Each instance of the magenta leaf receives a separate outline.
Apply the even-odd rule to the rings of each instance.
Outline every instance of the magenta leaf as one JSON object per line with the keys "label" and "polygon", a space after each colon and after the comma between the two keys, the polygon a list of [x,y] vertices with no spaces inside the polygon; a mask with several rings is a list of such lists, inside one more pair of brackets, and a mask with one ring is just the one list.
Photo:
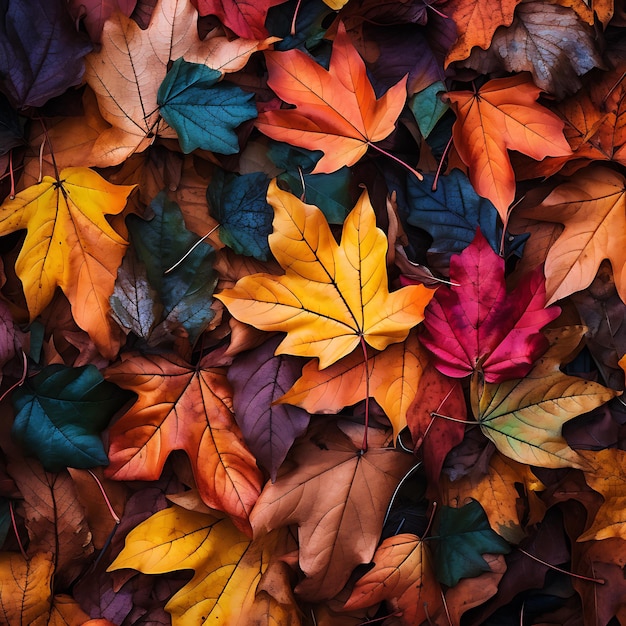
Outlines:
{"label": "magenta leaf", "polygon": [[450,265],[451,287],[441,286],[425,310],[424,331],[420,339],[433,355],[434,366],[443,374],[456,378],[468,376],[476,370],[483,370],[485,381],[497,383],[526,375],[534,362],[547,347],[547,341],[540,329],[559,315],[561,309],[553,306],[545,308],[545,283],[541,267],[527,274],[511,293],[507,293],[504,275],[504,260],[496,254],[478,228],[474,241],[460,254],[452,257]]}
{"label": "magenta leaf", "polygon": [[289,390],[301,374],[302,359],[286,355],[274,356],[274,351],[282,338],[278,336],[267,341],[260,347],[237,356],[228,371],[228,379],[233,388],[233,403],[235,418],[242,432],[245,442],[260,464],[270,472],[271,480],[275,480],[277,471],[296,438],[305,432],[309,422],[309,414],[300,408],[286,404],[271,404]]}

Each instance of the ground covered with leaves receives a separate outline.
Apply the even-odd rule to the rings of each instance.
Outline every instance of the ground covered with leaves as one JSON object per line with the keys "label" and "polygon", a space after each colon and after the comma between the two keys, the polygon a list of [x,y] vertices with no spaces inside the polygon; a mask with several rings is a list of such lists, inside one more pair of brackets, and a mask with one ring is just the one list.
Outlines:
{"label": "ground covered with leaves", "polygon": [[484,0],[11,0],[0,3],[0,365],[0,623],[10,625],[359,626],[547,624],[598,626],[626,624],[626,404],[623,398],[626,342],[626,13],[608,0]]}

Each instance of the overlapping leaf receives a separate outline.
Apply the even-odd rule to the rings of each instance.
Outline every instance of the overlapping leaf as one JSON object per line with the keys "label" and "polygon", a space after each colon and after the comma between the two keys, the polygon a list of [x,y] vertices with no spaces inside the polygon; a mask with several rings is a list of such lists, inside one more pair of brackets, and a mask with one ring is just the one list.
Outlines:
{"label": "overlapping leaf", "polygon": [[242,279],[235,286],[216,295],[236,318],[264,330],[286,331],[287,335],[276,352],[320,358],[320,368],[326,367],[354,350],[362,338],[373,347],[380,350],[395,342],[402,341],[408,334],[409,329],[421,321],[424,307],[433,292],[421,286],[409,286],[389,294],[384,261],[387,247],[385,236],[375,225],[375,218],[367,193],[363,193],[344,225],[341,245],[337,245],[322,213],[316,207],[304,204],[292,195],[281,191],[273,181],[268,190],[268,202],[275,208],[274,231],[270,238],[270,246],[277,260],[285,270],[285,275],[256,274]]}
{"label": "overlapping leaf", "polygon": [[492,440],[501,453],[518,462],[538,467],[587,467],[586,462],[571,449],[562,435],[562,427],[565,422],[606,402],[615,396],[616,392],[597,383],[561,373],[559,368],[560,362],[577,345],[580,329],[565,328],[552,333],[553,345],[524,378],[500,383],[486,383],[479,395],[472,400],[474,413],[483,433]]}
{"label": "overlapping leaf", "polygon": [[521,213],[522,217],[561,223],[565,226],[565,230],[550,249],[546,259],[546,287],[549,302],[553,302],[587,287],[592,282],[603,259],[608,258],[611,262],[615,279],[615,284],[622,301],[626,303],[626,205],[625,180],[622,174],[602,166],[595,166],[582,171],[574,178],[560,185],[537,207],[526,209]]}
{"label": "overlapping leaf", "polygon": [[320,150],[324,153],[312,173],[330,173],[346,165],[354,165],[365,153],[369,145],[384,139],[393,131],[396,120],[404,104],[406,95],[406,79],[402,80],[377,99],[373,88],[368,79],[363,61],[349,39],[344,26],[340,24],[333,46],[329,69],[325,69],[310,57],[298,50],[266,53],[269,75],[268,84],[281,99],[297,107],[289,109],[271,110],[260,114],[256,123],[257,128],[270,137],[312,150]]}
{"label": "overlapping leaf", "polygon": [[539,330],[559,314],[559,308],[545,309],[545,285],[540,269],[528,274],[512,293],[508,294],[504,279],[504,260],[493,251],[479,230],[472,243],[459,256],[453,256],[450,265],[451,286],[440,286],[426,310],[422,343],[433,353],[435,365],[443,374],[454,377],[463,377],[479,370],[488,382],[497,382],[525,375],[539,355],[547,348],[547,341]]}
{"label": "overlapping leaf", "polygon": [[525,75],[521,74],[509,78],[493,79],[474,92],[466,91],[448,92],[446,96],[458,117],[453,128],[454,144],[462,160],[469,167],[470,179],[477,193],[493,202],[505,224],[508,210],[515,197],[515,178],[507,151],[515,150],[538,160],[551,156],[561,156],[570,154],[571,150],[563,134],[563,122],[553,113],[536,102],[540,91]]}
{"label": "overlapping leaf", "polygon": [[334,596],[346,583],[353,568],[362,563],[368,563],[373,556],[382,527],[383,520],[391,494],[413,462],[409,455],[384,447],[386,437],[373,431],[369,435],[369,449],[364,454],[360,447],[364,430],[356,425],[348,428],[349,436],[335,428],[325,428],[294,446],[292,458],[297,459],[297,469],[280,471],[275,483],[266,485],[252,513],[251,522],[255,535],[292,524],[297,524],[300,548],[299,564],[306,577],[295,589],[301,596],[313,600],[322,600]]}
{"label": "overlapping leaf", "polygon": [[229,513],[240,527],[246,528],[247,518],[260,492],[261,478],[253,457],[244,445],[232,413],[231,391],[224,369],[193,367],[173,355],[168,358],[156,355],[146,356],[127,354],[122,362],[107,369],[106,379],[137,394],[139,398],[131,408],[110,430],[109,466],[107,472],[109,476],[125,480],[157,480],[167,457],[174,450],[183,450],[188,454],[201,497],[209,506]]}
{"label": "overlapping leaf", "polygon": [[79,167],[61,170],[58,180],[45,176],[40,184],[29,187],[4,203],[0,208],[0,236],[22,229],[27,229],[27,235],[16,264],[16,270],[22,282],[31,320],[37,317],[50,302],[57,286],[61,288],[72,305],[72,313],[77,324],[87,332],[103,355],[113,358],[119,350],[119,331],[110,315],[109,297],[112,293],[116,275],[128,242],[107,222],[105,215],[121,213],[133,186],[114,186],[91,169]]}

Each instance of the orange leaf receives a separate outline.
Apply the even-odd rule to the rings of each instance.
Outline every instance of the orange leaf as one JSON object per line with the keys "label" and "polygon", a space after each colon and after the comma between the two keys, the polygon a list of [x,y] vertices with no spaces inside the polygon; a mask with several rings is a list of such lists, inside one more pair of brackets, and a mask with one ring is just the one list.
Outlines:
{"label": "orange leaf", "polygon": [[245,446],[232,413],[231,389],[223,369],[191,366],[173,355],[168,358],[156,355],[123,354],[122,362],[105,370],[107,379],[138,394],[138,400],[122,418],[111,427],[109,456],[111,464],[107,469],[106,475],[119,480],[158,480],[168,454],[174,450],[184,450],[189,456],[201,497],[207,505],[228,513],[241,530],[249,530],[246,519],[260,492],[262,479],[254,458]]}
{"label": "orange leaf", "polygon": [[494,33],[499,26],[510,26],[513,20],[515,8],[522,0],[502,0],[495,3],[491,0],[450,0],[445,7],[446,14],[453,20],[457,28],[458,38],[449,51],[446,60],[446,66],[455,61],[465,59],[470,55],[471,50],[475,45],[485,50],[489,46]]}
{"label": "orange leaf", "polygon": [[626,179],[616,171],[602,166],[588,168],[557,187],[538,206],[521,211],[522,217],[563,224],[566,228],[549,250],[546,260],[545,269],[548,304],[582,290],[591,284],[602,261],[606,258],[611,262],[616,287],[622,301],[626,303]]}
{"label": "orange leaf", "polygon": [[505,224],[507,213],[515,195],[515,177],[507,150],[515,150],[540,161],[547,156],[561,156],[571,154],[571,149],[563,134],[563,121],[550,111],[536,103],[540,91],[526,75],[518,75],[508,78],[490,80],[476,92],[465,91],[449,92],[446,96],[454,109],[457,117],[453,127],[454,145],[462,160],[469,168],[470,179],[477,193],[493,202]]}
{"label": "orange leaf", "polygon": [[344,606],[347,610],[370,606],[383,600],[388,602],[392,611],[399,611],[402,615],[402,624],[409,626],[421,623],[436,612],[442,605],[441,591],[433,570],[428,549],[417,535],[405,533],[389,537],[382,542],[373,557],[374,567],[357,581],[350,597]]}
{"label": "orange leaf", "polygon": [[618,449],[610,448],[595,452],[580,450],[579,452],[592,466],[593,470],[585,473],[585,480],[589,486],[603,496],[604,502],[596,513],[591,526],[576,540],[581,541],[602,540],[612,537],[620,537],[626,540],[626,452]]}
{"label": "orange leaf", "polygon": [[323,214],[317,207],[305,204],[291,194],[283,191],[272,180],[267,197],[275,212],[273,233],[269,238],[270,247],[276,259],[285,270],[285,275],[257,274],[241,278],[234,288],[225,290],[216,296],[237,319],[266,331],[283,331],[288,333],[276,350],[277,354],[318,357],[322,369],[353,351],[362,339],[378,350],[405,339],[411,327],[422,321],[424,308],[434,292],[418,284],[389,293],[385,261],[387,242],[383,232],[376,227],[374,211],[365,190],[344,223],[341,245],[337,244]]}
{"label": "orange leaf", "polygon": [[51,584],[54,568],[49,556],[36,552],[29,560],[25,560],[20,553],[2,552],[0,556],[0,623],[7,624],[27,624],[31,626],[48,626],[51,607]]}
{"label": "orange leaf", "polygon": [[[368,370],[370,395],[380,404],[392,424],[395,438],[406,425],[406,414],[409,407],[414,400],[425,362],[427,358],[414,333],[410,333],[405,343],[391,345],[382,352],[368,358]],[[362,352],[357,350],[324,370],[318,370],[316,361],[311,361],[303,367],[302,377],[277,402],[288,403],[301,407],[310,413],[336,413],[345,407],[365,399],[367,392],[365,365]]]}
{"label": "orange leaf", "polygon": [[284,52],[265,52],[269,74],[268,84],[281,99],[288,103],[296,105],[295,109],[268,110],[257,117],[256,127],[269,137],[311,150],[320,150],[324,153],[312,173],[331,173],[346,165],[353,165],[363,156],[371,143],[383,140],[394,130],[396,121],[406,101],[406,77],[391,88],[378,100],[366,73],[365,64],[352,44],[341,22],[333,44],[329,70],[325,69],[302,51],[295,49]]}

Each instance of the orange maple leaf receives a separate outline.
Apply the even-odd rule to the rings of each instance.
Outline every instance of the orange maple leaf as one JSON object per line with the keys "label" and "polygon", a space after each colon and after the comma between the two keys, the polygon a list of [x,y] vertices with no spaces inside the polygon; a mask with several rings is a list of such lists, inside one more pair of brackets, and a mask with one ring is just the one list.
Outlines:
{"label": "orange maple leaf", "polygon": [[458,35],[456,42],[450,49],[446,58],[446,66],[453,62],[467,58],[475,45],[483,49],[488,48],[495,31],[499,26],[510,26],[513,20],[515,9],[521,0],[503,0],[494,3],[490,0],[450,0],[446,6],[446,13],[455,23]]}
{"label": "orange maple leaf", "polygon": [[591,166],[554,189],[540,205],[520,212],[521,217],[560,223],[566,228],[550,248],[546,260],[545,269],[548,304],[588,287],[595,277],[601,262],[606,258],[611,262],[616,288],[622,301],[626,301],[626,179],[617,172],[604,166]]}
{"label": "orange maple leaf", "polygon": [[192,367],[173,355],[168,358],[156,355],[123,354],[122,361],[106,370],[106,378],[123,388],[131,390],[138,395],[138,400],[122,418],[112,426],[110,433],[109,466],[105,474],[118,480],[158,480],[169,452],[183,449],[189,456],[200,495],[207,505],[230,514],[235,524],[244,531],[248,530],[247,519],[261,489],[262,479],[254,458],[245,446],[232,412],[231,390],[224,370],[219,368]]}
{"label": "orange maple leaf", "polygon": [[460,157],[469,168],[470,179],[477,193],[493,202],[505,224],[508,210],[515,196],[515,177],[507,150],[515,150],[538,160],[551,156],[563,156],[571,153],[570,147],[563,134],[564,123],[560,118],[536,102],[540,92],[527,75],[518,75],[509,78],[495,79],[488,82],[477,91],[448,92],[446,96],[458,117],[453,126],[454,145]]}
{"label": "orange maple leaf", "polygon": [[406,77],[387,91],[381,98],[377,99],[367,76],[365,64],[352,44],[343,24],[340,23],[333,45],[329,69],[325,69],[302,51],[295,49],[282,52],[265,52],[269,75],[268,84],[281,99],[297,107],[292,109],[271,110],[261,113],[256,120],[256,127],[269,137],[311,150],[320,150],[324,153],[312,173],[331,173],[342,167],[355,164],[373,143],[384,139],[394,130],[396,121],[406,101]]}
{"label": "orange maple leaf", "polygon": [[267,198],[275,211],[273,234],[269,238],[270,247],[276,259],[285,270],[285,275],[255,274],[241,278],[234,287],[214,296],[224,303],[235,318],[263,330],[288,332],[275,353],[319,358],[322,369],[352,352],[362,339],[378,350],[405,339],[410,329],[422,321],[424,308],[434,292],[420,285],[411,285],[389,294],[385,261],[387,242],[383,232],[376,227],[374,211],[365,190],[344,223],[341,245],[337,244],[322,212],[315,206],[305,204],[290,193],[281,191],[273,180],[269,187]]}

